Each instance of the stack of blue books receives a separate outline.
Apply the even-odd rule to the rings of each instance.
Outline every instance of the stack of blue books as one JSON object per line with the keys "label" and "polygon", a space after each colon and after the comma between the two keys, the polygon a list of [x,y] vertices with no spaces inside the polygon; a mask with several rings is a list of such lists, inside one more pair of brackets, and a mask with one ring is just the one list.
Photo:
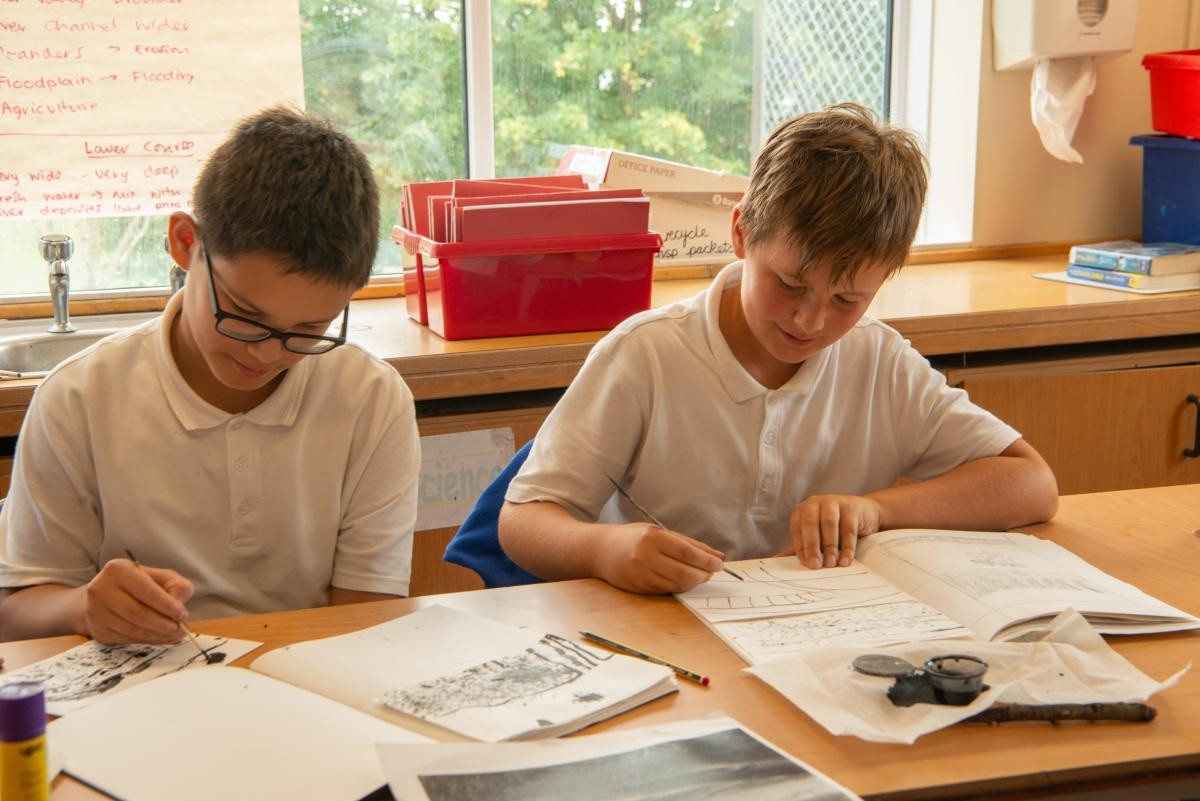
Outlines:
{"label": "stack of blue books", "polygon": [[1143,243],[1130,240],[1113,240],[1071,247],[1066,275],[1078,281],[1096,285],[1134,290],[1158,291],[1200,289],[1200,245],[1177,243]]}

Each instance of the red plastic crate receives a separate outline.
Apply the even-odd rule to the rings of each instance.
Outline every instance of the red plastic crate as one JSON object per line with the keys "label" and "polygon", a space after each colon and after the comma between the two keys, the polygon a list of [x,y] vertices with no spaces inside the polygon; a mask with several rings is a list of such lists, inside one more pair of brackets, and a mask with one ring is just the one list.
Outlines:
{"label": "red plastic crate", "polygon": [[391,235],[416,262],[404,271],[407,313],[446,339],[455,340],[609,329],[633,313],[649,308],[654,255],[661,249],[661,236],[654,232],[615,236],[551,238],[463,243],[438,243],[397,226]]}
{"label": "red plastic crate", "polygon": [[1146,54],[1141,63],[1149,71],[1151,95],[1152,127],[1156,130],[1183,137],[1200,138],[1200,50],[1189,50]]}

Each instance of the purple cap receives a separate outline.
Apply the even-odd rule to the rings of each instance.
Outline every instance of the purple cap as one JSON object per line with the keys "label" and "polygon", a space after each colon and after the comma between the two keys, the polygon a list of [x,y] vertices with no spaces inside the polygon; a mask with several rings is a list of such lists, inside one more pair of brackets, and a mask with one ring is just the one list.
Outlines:
{"label": "purple cap", "polygon": [[16,681],[0,687],[0,741],[9,742],[20,742],[33,739],[44,734],[46,726],[46,707],[43,683],[36,681]]}

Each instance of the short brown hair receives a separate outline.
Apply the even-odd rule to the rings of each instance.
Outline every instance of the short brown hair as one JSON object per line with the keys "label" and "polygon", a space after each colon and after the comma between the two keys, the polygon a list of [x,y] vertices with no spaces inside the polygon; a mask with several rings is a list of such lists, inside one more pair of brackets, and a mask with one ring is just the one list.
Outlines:
{"label": "short brown hair", "polygon": [[246,253],[265,253],[283,259],[289,273],[306,274],[339,286],[361,287],[368,280],[378,246],[380,214],[378,189],[368,160],[352,139],[328,122],[287,107],[275,106],[240,120],[230,137],[212,153],[195,186],[193,204],[205,246],[218,255],[235,256]]}
{"label": "short brown hair", "polygon": [[769,136],[755,160],[748,188],[739,205],[741,231],[748,248],[781,236],[800,252],[802,266],[828,265],[835,280],[851,277],[864,265],[886,265],[892,273],[904,264],[919,221],[927,187],[926,160],[913,133],[879,122],[873,112],[857,104],[843,103],[819,112],[801,114],[779,125]]}

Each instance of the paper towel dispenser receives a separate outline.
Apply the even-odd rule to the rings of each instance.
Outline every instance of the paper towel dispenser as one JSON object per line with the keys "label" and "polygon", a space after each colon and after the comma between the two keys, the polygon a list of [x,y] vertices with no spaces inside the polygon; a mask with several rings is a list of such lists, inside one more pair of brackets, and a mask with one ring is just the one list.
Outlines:
{"label": "paper towel dispenser", "polygon": [[997,70],[1031,69],[1037,60],[1083,56],[1112,57],[1132,49],[1137,13],[1137,0],[993,0],[993,27],[994,63]]}

